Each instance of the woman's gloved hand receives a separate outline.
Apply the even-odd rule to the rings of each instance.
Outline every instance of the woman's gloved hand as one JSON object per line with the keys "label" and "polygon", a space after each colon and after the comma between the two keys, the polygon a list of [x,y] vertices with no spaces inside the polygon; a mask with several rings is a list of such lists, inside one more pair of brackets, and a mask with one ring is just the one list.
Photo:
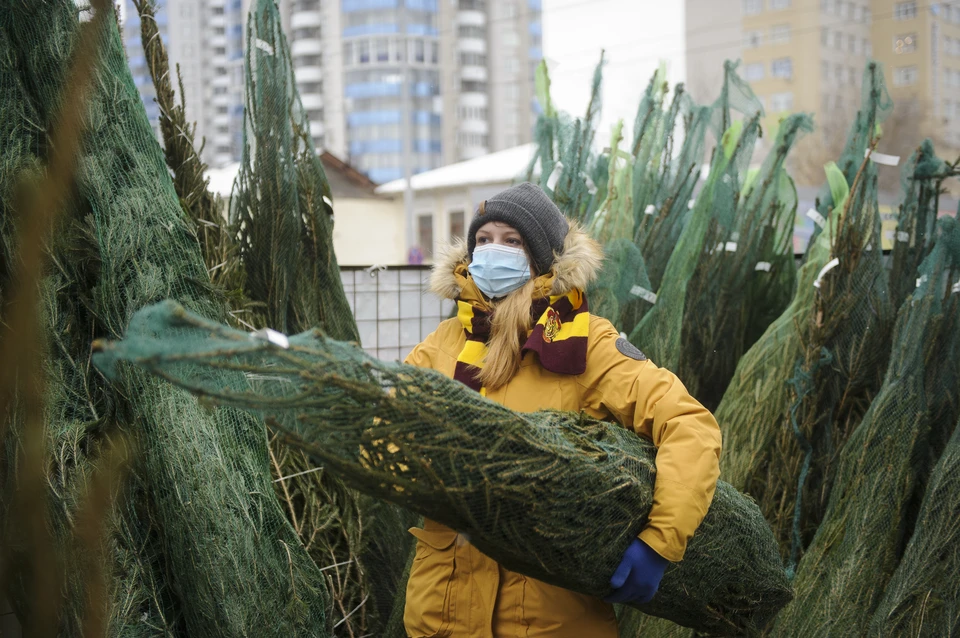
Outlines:
{"label": "woman's gloved hand", "polygon": [[647,603],[654,597],[669,561],[659,555],[645,543],[638,539],[634,539],[625,552],[622,560],[610,580],[611,587],[615,590],[603,600],[609,603]]}

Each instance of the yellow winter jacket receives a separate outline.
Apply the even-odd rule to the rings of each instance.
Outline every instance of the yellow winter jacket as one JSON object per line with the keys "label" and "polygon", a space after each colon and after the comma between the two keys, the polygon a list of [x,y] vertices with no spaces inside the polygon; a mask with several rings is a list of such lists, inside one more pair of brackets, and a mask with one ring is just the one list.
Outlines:
{"label": "yellow winter jacket", "polygon": [[[668,561],[681,561],[687,544],[708,510],[719,477],[720,431],[714,417],[691,396],[674,374],[659,367],[624,345],[613,325],[601,317],[589,316],[586,372],[577,376],[556,374],[542,368],[534,352],[524,354],[518,373],[506,385],[486,393],[488,398],[520,413],[546,409],[581,411],[600,419],[614,420],[651,440],[658,448],[654,504],[640,538]],[[416,553],[407,586],[404,622],[409,637],[494,638],[508,637],[617,638],[617,626],[612,606],[592,597],[555,587],[510,571],[478,551],[460,534],[441,524],[426,519],[423,527],[409,530],[417,539]],[[456,318],[445,321],[406,357],[409,364],[434,369],[451,378],[466,338],[461,324]],[[560,287],[585,287],[591,274],[581,258],[587,238],[572,227],[563,254],[555,266]],[[445,274],[468,258],[462,248],[436,266],[433,289],[440,294],[453,297],[460,291]]]}

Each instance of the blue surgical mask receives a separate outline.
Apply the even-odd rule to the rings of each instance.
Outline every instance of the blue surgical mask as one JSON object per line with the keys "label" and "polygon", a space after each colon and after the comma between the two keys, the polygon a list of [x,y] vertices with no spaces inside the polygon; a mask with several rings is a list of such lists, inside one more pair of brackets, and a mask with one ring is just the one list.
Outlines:
{"label": "blue surgical mask", "polygon": [[475,249],[468,269],[474,281],[482,292],[491,299],[502,297],[524,285],[531,277],[529,261],[526,252],[521,248],[516,248],[495,244],[486,244]]}

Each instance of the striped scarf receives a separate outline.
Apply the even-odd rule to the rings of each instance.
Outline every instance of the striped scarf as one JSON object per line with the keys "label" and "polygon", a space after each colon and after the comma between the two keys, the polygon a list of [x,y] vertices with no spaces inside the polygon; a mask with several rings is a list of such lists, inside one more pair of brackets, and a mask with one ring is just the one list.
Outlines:
{"label": "striped scarf", "polygon": [[[542,368],[558,374],[579,375],[585,371],[589,322],[588,306],[585,294],[577,288],[565,295],[536,297],[531,304],[531,316],[536,322],[521,350],[521,356],[530,351],[537,352]],[[457,300],[458,308],[458,318],[465,331],[466,341],[457,358],[454,379],[485,395],[485,390],[475,373],[481,368],[488,351],[487,341],[490,335],[492,316],[492,309],[479,295],[471,279],[465,278],[462,294]]]}

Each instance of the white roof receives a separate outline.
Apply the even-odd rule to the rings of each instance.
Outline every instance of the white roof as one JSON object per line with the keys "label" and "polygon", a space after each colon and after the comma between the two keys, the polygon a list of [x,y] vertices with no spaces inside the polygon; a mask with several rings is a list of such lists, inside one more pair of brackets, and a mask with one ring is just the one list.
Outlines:
{"label": "white roof", "polygon": [[209,168],[206,172],[206,176],[209,180],[208,190],[227,199],[231,194],[233,185],[240,168],[240,163],[236,162],[227,165],[221,168]]}
{"label": "white roof", "polygon": [[[412,190],[417,191],[503,182],[509,183],[514,181],[527,169],[536,149],[536,143],[526,144],[414,175],[411,180]],[[406,186],[406,179],[399,179],[383,184],[375,190],[379,194],[393,194],[402,193]]]}

